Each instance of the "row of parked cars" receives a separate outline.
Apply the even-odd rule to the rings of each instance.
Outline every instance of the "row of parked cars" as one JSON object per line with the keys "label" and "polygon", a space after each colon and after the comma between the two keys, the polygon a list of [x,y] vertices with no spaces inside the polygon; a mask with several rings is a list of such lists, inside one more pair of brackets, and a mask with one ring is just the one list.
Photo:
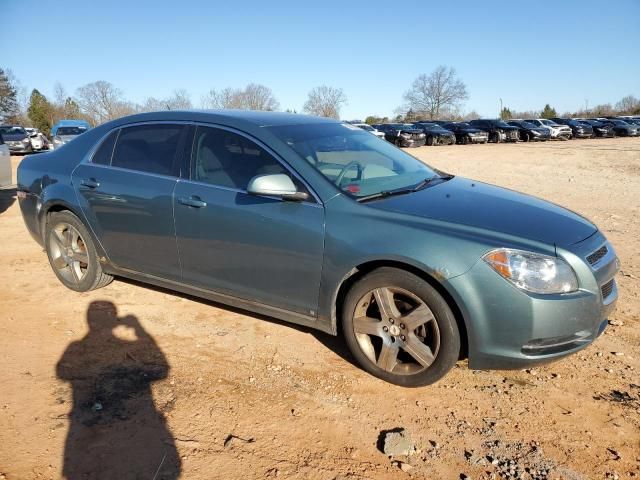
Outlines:
{"label": "row of parked cars", "polygon": [[26,154],[53,149],[63,145],[77,136],[87,131],[91,127],[86,121],[80,120],[62,120],[52,127],[51,132],[51,141],[39,129],[25,127],[18,125],[0,125],[0,150],[4,144],[11,154]]}
{"label": "row of parked cars", "polygon": [[568,140],[574,138],[610,137],[621,136],[640,136],[640,116],[628,117],[606,117],[586,119],[582,118],[524,119],[503,120],[499,119],[478,119],[467,122],[435,121],[419,121],[411,123],[392,123],[368,125],[361,123],[353,124],[400,147],[417,147],[425,145],[446,145],[474,143],[561,140]]}

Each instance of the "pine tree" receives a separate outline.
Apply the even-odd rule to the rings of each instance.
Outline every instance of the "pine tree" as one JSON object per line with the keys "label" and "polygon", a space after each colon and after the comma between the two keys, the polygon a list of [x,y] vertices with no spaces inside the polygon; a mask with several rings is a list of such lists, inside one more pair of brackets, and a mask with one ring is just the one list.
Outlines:
{"label": "pine tree", "polygon": [[27,112],[29,118],[33,124],[34,127],[38,129],[47,136],[49,136],[52,124],[51,125],[53,114],[53,108],[49,101],[36,88],[31,93],[29,106]]}
{"label": "pine tree", "polygon": [[509,108],[505,107],[501,110],[500,117],[503,120],[508,120],[512,118],[512,113]]}
{"label": "pine tree", "polygon": [[547,103],[541,113],[541,118],[549,119],[552,118],[557,117],[557,114],[555,109],[553,108],[548,104]]}
{"label": "pine tree", "polygon": [[16,88],[12,83],[7,72],[0,68],[0,121],[11,123],[17,123],[17,118],[19,115],[19,107],[17,99],[17,92]]}

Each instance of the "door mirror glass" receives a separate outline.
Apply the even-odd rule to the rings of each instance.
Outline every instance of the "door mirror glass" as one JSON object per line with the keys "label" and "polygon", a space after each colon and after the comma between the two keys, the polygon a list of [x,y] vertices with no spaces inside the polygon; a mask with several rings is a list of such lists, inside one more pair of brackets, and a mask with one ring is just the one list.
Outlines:
{"label": "door mirror glass", "polygon": [[248,193],[256,195],[271,196],[279,197],[287,200],[302,201],[308,199],[308,194],[303,192],[298,192],[294,183],[288,175],[284,174],[268,174],[266,175],[259,175],[252,178],[247,188]]}

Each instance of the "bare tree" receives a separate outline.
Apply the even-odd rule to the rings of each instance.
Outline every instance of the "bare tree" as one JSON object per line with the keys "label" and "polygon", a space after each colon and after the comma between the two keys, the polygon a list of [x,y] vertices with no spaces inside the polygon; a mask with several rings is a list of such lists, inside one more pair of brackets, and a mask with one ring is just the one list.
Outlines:
{"label": "bare tree", "polygon": [[307,113],[323,117],[339,119],[342,106],[348,102],[346,96],[341,88],[336,88],[323,85],[312,89],[308,94],[308,98],[304,105],[303,110]]}
{"label": "bare tree", "polygon": [[628,113],[628,114],[636,112],[640,107],[640,100],[631,94],[627,96],[623,97],[620,101],[616,103],[616,110],[621,113]]}
{"label": "bare tree", "polygon": [[267,87],[263,85],[251,83],[244,90],[243,94],[245,103],[248,109],[253,110],[262,110],[271,111],[279,109],[279,103],[275,98],[271,90]]}
{"label": "bare tree", "polygon": [[193,108],[189,93],[184,89],[178,89],[173,92],[172,96],[164,99],[160,99],[153,97],[148,97],[141,105],[137,105],[136,110],[140,112],[146,112],[166,110],[187,110]]}
{"label": "bare tree", "polygon": [[77,89],[76,94],[76,101],[82,113],[86,114],[94,124],[97,124],[112,120],[135,112],[135,107],[129,102],[124,99],[122,91],[107,81],[100,80],[83,86]]}
{"label": "bare tree", "polygon": [[202,99],[202,108],[238,109],[255,110],[275,110],[279,108],[279,104],[270,88],[263,85],[251,83],[243,89],[228,87],[221,90],[212,89]]}
{"label": "bare tree", "polygon": [[468,99],[466,85],[458,78],[454,68],[439,65],[430,75],[422,74],[415,79],[410,88],[404,95],[405,105],[404,112],[410,109],[420,115],[425,115],[432,119],[440,118],[440,114],[456,112],[464,100]]}

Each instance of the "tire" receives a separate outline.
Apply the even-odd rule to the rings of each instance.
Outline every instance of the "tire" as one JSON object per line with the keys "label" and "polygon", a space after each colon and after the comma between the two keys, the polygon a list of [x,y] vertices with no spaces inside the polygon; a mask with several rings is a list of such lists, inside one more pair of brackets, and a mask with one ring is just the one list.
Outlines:
{"label": "tire", "polygon": [[434,138],[431,136],[427,136],[426,141],[426,145],[429,146],[433,146],[434,144]]}
{"label": "tire", "polygon": [[48,219],[45,231],[45,246],[51,267],[62,284],[73,291],[85,292],[106,286],[113,280],[112,276],[103,272],[92,237],[84,225],[77,216],[68,211],[52,213]]}
{"label": "tire", "polygon": [[[342,308],[342,328],[346,343],[358,363],[365,371],[387,382],[406,387],[417,387],[433,384],[444,376],[457,362],[460,351],[460,336],[455,317],[448,304],[435,288],[417,276],[396,268],[383,267],[375,270],[356,282],[347,293]],[[377,305],[381,303],[387,306],[380,310]]]}
{"label": "tire", "polygon": [[521,139],[524,142],[529,142],[530,138],[528,133],[527,132],[523,132]]}
{"label": "tire", "polygon": [[464,145],[467,145],[469,143],[469,139],[467,135],[463,135],[461,143]]}
{"label": "tire", "polygon": [[493,143],[500,143],[500,137],[499,133],[495,132],[490,135],[490,139],[489,141]]}

